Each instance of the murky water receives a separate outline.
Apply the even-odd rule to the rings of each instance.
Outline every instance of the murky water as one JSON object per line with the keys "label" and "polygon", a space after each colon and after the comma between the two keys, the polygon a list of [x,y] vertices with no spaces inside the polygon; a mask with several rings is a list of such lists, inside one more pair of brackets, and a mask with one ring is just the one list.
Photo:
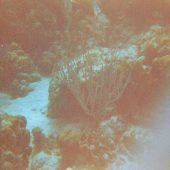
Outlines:
{"label": "murky water", "polygon": [[170,18],[169,14],[170,6],[170,1],[166,0],[106,0],[79,0],[21,1],[9,1],[1,0],[0,5],[0,156],[0,170],[122,170],[168,170],[170,166],[170,132],[170,78],[169,74],[170,68]]}

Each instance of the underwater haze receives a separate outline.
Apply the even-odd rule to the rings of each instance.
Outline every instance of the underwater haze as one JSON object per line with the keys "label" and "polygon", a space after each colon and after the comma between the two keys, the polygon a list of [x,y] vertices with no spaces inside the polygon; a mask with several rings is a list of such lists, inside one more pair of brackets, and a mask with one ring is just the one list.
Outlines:
{"label": "underwater haze", "polygon": [[170,55],[170,0],[35,0],[0,0],[0,170],[170,170]]}

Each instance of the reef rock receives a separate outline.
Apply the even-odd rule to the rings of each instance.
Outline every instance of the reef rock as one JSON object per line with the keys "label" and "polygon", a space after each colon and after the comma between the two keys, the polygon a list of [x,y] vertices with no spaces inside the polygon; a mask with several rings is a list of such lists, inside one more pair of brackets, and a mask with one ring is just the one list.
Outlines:
{"label": "reef rock", "polygon": [[53,136],[53,135],[48,136],[48,137],[44,135],[41,129],[37,127],[32,130],[32,143],[33,147],[29,162],[29,169],[32,170],[57,170],[60,164],[60,152],[58,146],[57,141]]}
{"label": "reef rock", "polygon": [[[162,84],[164,84],[168,74],[169,74],[170,70],[170,31],[169,27],[162,27],[158,25],[153,25],[155,26],[150,27],[148,31],[138,36],[138,38],[134,41],[138,48],[138,54],[142,60],[135,64],[129,85],[122,97],[118,102],[118,108],[119,112],[124,114],[129,122],[132,117],[140,121],[144,119],[149,118],[150,113],[149,109],[153,104],[155,100],[156,96],[159,92]],[[135,117],[139,115],[139,118]]]}
{"label": "reef rock", "polygon": [[123,19],[123,21],[127,21],[127,20],[138,28],[141,27],[140,29],[149,25],[151,25],[155,23],[169,23],[169,14],[170,2],[166,0],[155,0],[154,2],[151,0],[142,0],[144,1],[138,0],[122,0],[124,1],[116,0],[108,0],[106,4],[105,0],[98,0],[102,9],[108,16],[112,22],[113,23],[114,23],[116,19]]}
{"label": "reef rock", "polygon": [[19,46],[19,45],[13,42],[9,45],[7,45],[4,47],[4,52],[2,56],[0,54],[0,89],[3,90],[7,91],[15,97],[22,96],[26,95],[31,89],[28,88],[29,83],[37,80],[41,77],[39,76],[35,76],[36,70],[36,68],[31,59]]}
{"label": "reef rock", "polygon": [[30,143],[30,134],[26,128],[26,121],[24,117],[20,116],[10,116],[6,114],[2,113],[0,113],[0,155],[1,153],[0,160],[0,169],[3,170],[25,170],[27,167],[28,163],[28,159],[31,152],[31,149],[29,145]]}
{"label": "reef rock", "polygon": [[83,169],[96,170],[94,169],[103,170],[111,162],[116,160],[121,162],[123,157],[127,157],[134,154],[135,149],[140,147],[147,141],[143,140],[150,136],[146,129],[141,129],[127,125],[123,122],[116,116],[112,116],[112,117],[108,119],[101,122],[98,128],[92,128],[86,125],[79,124],[78,122],[76,123],[60,122],[59,129],[57,135],[57,142],[59,146],[61,155],[61,162],[60,166],[61,170],[72,168],[74,170],[79,169]]}
{"label": "reef rock", "polygon": [[153,25],[155,26],[150,27],[150,29],[146,32],[142,34],[137,42],[138,46],[139,46],[139,50],[140,54],[145,56],[146,58],[146,62],[148,63],[152,63],[154,58],[165,56],[170,54],[170,27],[162,27],[158,25]]}
{"label": "reef rock", "polygon": [[48,114],[53,117],[61,117],[77,119],[85,117],[90,117],[95,120],[101,119],[115,112],[115,108],[114,103],[120,98],[124,91],[130,79],[131,65],[128,59],[123,58],[119,58],[111,54],[111,52],[107,49],[94,49],[70,61],[66,61],[58,63],[56,66],[53,73],[53,77],[50,84],[49,91],[49,107]]}
{"label": "reef rock", "polygon": [[55,42],[49,49],[43,52],[41,57],[38,62],[38,68],[40,72],[44,75],[51,75],[53,68],[56,62],[58,62],[60,59],[65,57],[66,55],[66,51],[62,45],[57,42]]}

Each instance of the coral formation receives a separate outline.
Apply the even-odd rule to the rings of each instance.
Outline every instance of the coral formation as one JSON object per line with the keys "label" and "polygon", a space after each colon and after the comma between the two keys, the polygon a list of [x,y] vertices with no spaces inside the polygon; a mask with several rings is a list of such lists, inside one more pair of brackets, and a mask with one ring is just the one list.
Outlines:
{"label": "coral formation", "polygon": [[16,0],[12,1],[3,1],[0,6],[0,12],[1,34],[1,38],[0,43],[5,43],[15,41],[20,44],[29,51],[33,53],[38,51],[40,48],[44,48],[48,47],[51,42],[56,39],[56,31],[62,29],[65,24],[65,17],[64,6],[63,1],[57,0],[56,1],[50,0],[49,1],[43,0],[42,2],[30,0],[22,1],[19,2]]}
{"label": "coral formation", "polygon": [[139,41],[138,39],[137,43],[139,47],[139,51],[140,55],[144,55],[146,57],[146,61],[151,62],[154,58],[159,57],[166,55],[168,55],[170,52],[170,47],[169,49],[170,43],[170,26],[162,27],[158,25],[153,25],[155,26],[150,27],[148,31],[139,36]]}
{"label": "coral formation", "polygon": [[44,135],[41,129],[37,127],[32,130],[32,142],[33,148],[30,156],[29,163],[29,169],[34,170],[40,170],[38,169],[44,170],[48,169],[51,170],[55,170],[59,168],[60,164],[60,152],[58,146],[57,139],[52,136],[48,136],[48,137]]}
{"label": "coral formation", "polygon": [[[96,122],[101,119],[111,114],[115,111],[115,102],[120,98],[129,82],[130,78],[131,67],[127,59],[118,59],[117,56],[108,56],[110,51],[97,49],[89,52],[81,56],[76,59],[66,62],[60,63],[56,66],[56,70],[54,70],[53,78],[49,90],[49,115],[55,117],[59,114],[62,118],[64,116],[75,118],[73,117],[78,117],[89,116],[93,118]],[[67,103],[67,108],[65,108],[65,103]]]}
{"label": "coral formation", "polygon": [[154,2],[151,0],[142,0],[144,1],[138,0],[108,0],[106,4],[104,0],[100,0],[99,2],[100,2],[102,8],[109,17],[112,22],[114,22],[120,18],[122,19],[121,22],[123,22],[126,20],[130,21],[129,22],[129,24],[133,24],[138,29],[144,28],[149,25],[160,23],[160,24],[165,23],[169,23],[169,14],[170,2],[166,0],[155,0]]}
{"label": "coral formation", "polygon": [[23,96],[27,94],[30,90],[28,86],[30,82],[36,81],[40,79],[40,76],[39,76],[35,74],[36,70],[36,68],[29,56],[15,43],[14,42],[9,45],[3,48],[5,49],[4,53],[1,57],[0,55],[0,89],[3,90],[7,91],[7,90],[15,97],[19,96]]}
{"label": "coral formation", "polygon": [[20,116],[10,116],[6,114],[2,113],[0,113],[0,155],[1,153],[0,160],[0,169],[3,170],[24,170],[27,168],[28,164],[28,159],[31,152],[30,143],[30,134],[26,128],[26,121],[24,117]]}
{"label": "coral formation", "polygon": [[86,126],[79,125],[81,124],[75,123],[71,124],[67,122],[62,124],[59,129],[57,137],[57,141],[60,149],[62,158],[60,167],[62,170],[66,169],[70,167],[80,169],[84,167],[84,169],[89,168],[90,170],[97,169],[102,170],[106,168],[107,164],[113,160],[120,160],[119,156],[125,154],[133,155],[132,145],[134,148],[134,142],[138,148],[142,142],[146,142],[142,138],[147,136],[145,130],[141,131],[141,137],[137,136],[137,129],[127,126],[122,122],[115,116],[111,117],[113,118],[101,122],[99,128],[90,128]]}
{"label": "coral formation", "polygon": [[[59,63],[55,67],[49,90],[49,115],[54,117],[61,118],[68,123],[66,127],[59,130],[57,138],[62,157],[61,164],[61,169],[71,168],[73,169],[85,167],[88,169],[105,169],[108,163],[114,159],[119,162],[121,159],[121,154],[127,154],[132,160],[135,148],[140,146],[142,139],[137,139],[136,134],[132,128],[129,129],[129,124],[138,124],[150,121],[152,115],[151,114],[149,109],[154,102],[154,97],[160,89],[160,82],[164,82],[164,79],[169,71],[169,28],[164,28],[157,26],[153,26],[144,34],[140,35],[132,41],[138,47],[138,53],[136,57],[132,58],[128,56],[122,58],[115,55],[115,56],[107,50],[92,50],[68,62],[67,60]],[[106,75],[111,74],[110,80],[118,81],[112,71],[114,61],[119,68],[115,71],[120,78],[119,70],[128,78],[128,70],[130,73],[130,80],[127,84],[121,95],[115,102],[117,107],[114,110],[114,102],[111,103],[110,107],[107,107],[107,117],[100,119],[100,107],[99,110],[91,110],[94,115],[94,119],[85,117],[83,116],[88,115],[76,95],[82,95],[85,88],[85,93],[88,97],[88,88],[92,88],[94,86],[96,90],[99,83],[101,86],[106,83],[107,84],[106,89],[109,90],[109,82],[107,82]],[[116,118],[110,116],[112,115],[117,115],[125,124],[119,123],[122,121],[115,122]],[[69,127],[70,118],[73,118],[73,124]],[[104,75],[103,84],[99,81],[103,74]],[[96,81],[89,85],[88,83],[91,82],[91,78]],[[103,94],[111,93],[113,91],[107,92],[103,90]],[[90,90],[91,98],[95,96]],[[108,100],[103,95],[102,100]],[[74,157],[72,152],[73,148],[75,150]],[[88,107],[92,107],[89,100]],[[73,84],[75,91],[71,89]],[[78,85],[74,82],[79,80]],[[111,64],[111,68],[106,68]],[[97,102],[96,106],[101,106]],[[96,103],[99,98],[97,95]],[[120,90],[121,92],[121,86],[119,83]],[[78,92],[80,88],[82,92]],[[97,121],[97,126],[94,125]],[[65,106],[67,103],[67,109]],[[113,125],[119,125],[116,127]]]}
{"label": "coral formation", "polygon": [[52,46],[50,46],[50,48],[43,52],[41,57],[40,58],[38,62],[38,68],[41,73],[46,76],[51,76],[53,68],[55,64],[56,63],[63,58],[67,57],[66,56],[66,51],[62,45],[57,42],[54,42]]}
{"label": "coral formation", "polygon": [[36,154],[36,153],[41,151],[42,150],[43,150],[46,138],[45,138],[44,134],[43,134],[41,129],[37,127],[38,128],[34,128],[32,131],[33,141],[32,142],[34,146],[33,151],[33,155]]}
{"label": "coral formation", "polygon": [[140,60],[134,65],[132,73],[131,82],[128,87],[126,91],[118,103],[119,112],[124,113],[128,119],[135,119],[139,116],[138,120],[142,120],[140,116],[145,115],[144,117],[148,119],[149,117],[148,110],[152,105],[154,101],[155,96],[161,87],[161,82],[163,83],[166,78],[169,71],[169,53],[170,55],[169,44],[170,43],[169,34],[170,32],[169,27],[152,26],[148,31],[140,35],[135,41],[138,47],[139,55],[142,60]]}

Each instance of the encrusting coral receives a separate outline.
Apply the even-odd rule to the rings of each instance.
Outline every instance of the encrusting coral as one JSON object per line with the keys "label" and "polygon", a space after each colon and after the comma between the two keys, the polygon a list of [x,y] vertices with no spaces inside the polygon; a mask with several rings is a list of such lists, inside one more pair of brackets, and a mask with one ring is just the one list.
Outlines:
{"label": "encrusting coral", "polygon": [[143,137],[147,137],[148,135],[145,130],[141,131],[141,138],[137,137],[137,129],[130,127],[126,126],[118,117],[112,116],[109,120],[101,121],[99,127],[95,128],[87,127],[87,125],[83,125],[79,123],[74,123],[62,122],[60,126],[58,131],[56,140],[59,146],[61,154],[61,160],[60,169],[64,170],[70,167],[74,167],[78,169],[89,167],[90,170],[97,169],[101,170],[105,169],[109,162],[112,162],[113,160],[117,161],[121,159],[121,155],[129,155],[133,160],[133,154],[134,150],[132,148],[136,147],[140,147],[141,144],[144,143]]}
{"label": "encrusting coral", "polygon": [[169,47],[170,41],[169,37],[170,31],[169,27],[163,27],[156,25],[151,27],[148,31],[138,36],[138,37],[135,41],[138,47],[138,55],[143,59],[138,62],[134,65],[131,78],[131,82],[129,84],[127,89],[122,97],[118,102],[118,108],[119,112],[125,114],[125,116],[128,120],[137,118],[138,122],[139,121],[143,120],[142,117],[148,119],[152,118],[149,115],[149,110],[148,110],[153,103],[156,95],[159,91],[166,78],[170,70],[169,65],[170,55],[169,57],[170,51]]}
{"label": "encrusting coral", "polygon": [[7,90],[15,97],[20,96],[24,96],[31,90],[28,86],[30,82],[36,81],[40,79],[40,77],[36,71],[36,68],[33,62],[29,56],[21,49],[18,44],[14,42],[9,45],[5,47],[4,48],[5,52],[4,53],[0,58],[0,89],[3,90],[7,91]]}
{"label": "encrusting coral", "polygon": [[0,169],[3,170],[23,170],[27,169],[29,156],[31,152],[30,141],[30,134],[28,130],[26,130],[26,120],[24,117],[20,116],[10,116],[6,114],[2,113],[0,113],[0,155],[1,153],[0,160]]}

